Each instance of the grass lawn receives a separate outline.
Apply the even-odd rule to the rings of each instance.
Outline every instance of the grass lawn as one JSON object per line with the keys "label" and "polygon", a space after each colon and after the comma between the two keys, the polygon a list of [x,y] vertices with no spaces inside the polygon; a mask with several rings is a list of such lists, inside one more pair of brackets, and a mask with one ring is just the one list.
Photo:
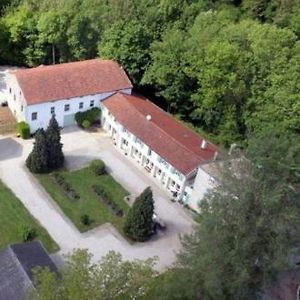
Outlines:
{"label": "grass lawn", "polygon": [[37,239],[41,240],[45,247],[49,252],[56,252],[59,248],[51,238],[45,229],[33,218],[20,201],[12,192],[10,189],[8,189],[0,180],[0,249],[2,249],[9,244],[18,243],[24,242],[22,236],[24,226],[35,229],[37,234],[36,240]]}
{"label": "grass lawn", "polygon": [[[59,173],[64,177],[66,182],[78,193],[81,199],[75,200],[70,200],[63,190],[55,181],[51,174],[44,175],[37,175],[37,177],[46,190],[58,204],[64,212],[73,222],[80,231],[83,232],[100,225],[109,222],[113,224],[118,229],[120,233],[123,233],[123,226],[124,218],[129,208],[128,204],[124,201],[124,197],[129,193],[108,174],[97,176],[87,167],[73,172],[65,171]],[[122,217],[115,216],[106,205],[101,202],[99,198],[91,188],[96,184],[101,186],[112,200],[124,211],[124,216]],[[84,225],[81,221],[81,216],[85,214],[88,215],[93,222],[89,225]]]}

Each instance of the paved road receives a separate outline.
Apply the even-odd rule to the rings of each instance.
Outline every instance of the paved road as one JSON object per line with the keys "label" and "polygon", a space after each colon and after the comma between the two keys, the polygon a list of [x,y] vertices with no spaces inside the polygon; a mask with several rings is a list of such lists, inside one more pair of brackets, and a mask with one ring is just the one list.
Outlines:
{"label": "paved road", "polygon": [[6,185],[10,187],[31,213],[48,231],[61,248],[60,254],[65,254],[76,248],[86,248],[93,254],[94,260],[98,260],[110,250],[118,251],[127,259],[144,259],[155,256],[159,258],[157,269],[162,270],[171,265],[176,258],[175,254],[180,248],[179,236],[192,230],[193,221],[182,209],[178,204],[171,203],[163,192],[140,170],[115,149],[110,140],[104,133],[88,133],[72,127],[63,131],[62,139],[64,146],[67,168],[76,169],[88,164],[91,159],[98,158],[104,160],[112,175],[130,192],[135,195],[139,194],[145,187],[151,185],[154,192],[155,205],[157,213],[167,223],[168,229],[165,233],[161,233],[150,241],[146,243],[129,244],[109,223],[83,234],[78,231],[70,220],[63,214],[61,210],[24,166],[24,161],[32,147],[32,140],[26,141],[17,139],[0,137],[0,177]]}

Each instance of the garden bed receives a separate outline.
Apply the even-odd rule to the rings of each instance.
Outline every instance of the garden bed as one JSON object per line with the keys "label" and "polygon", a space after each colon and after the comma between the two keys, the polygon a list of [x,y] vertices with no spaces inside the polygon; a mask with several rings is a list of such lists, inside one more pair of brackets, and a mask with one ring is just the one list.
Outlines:
{"label": "garden bed", "polygon": [[[124,218],[129,208],[128,204],[123,200],[129,193],[108,174],[96,175],[90,167],[85,168],[71,172],[65,171],[44,175],[36,175],[40,182],[51,196],[80,231],[84,232],[100,225],[108,222],[112,224],[122,233]],[[94,191],[96,185],[102,191],[104,191],[105,198]],[[113,203],[113,205],[108,205],[108,203]],[[117,208],[119,211],[117,215]],[[122,216],[120,212],[122,210]]]}

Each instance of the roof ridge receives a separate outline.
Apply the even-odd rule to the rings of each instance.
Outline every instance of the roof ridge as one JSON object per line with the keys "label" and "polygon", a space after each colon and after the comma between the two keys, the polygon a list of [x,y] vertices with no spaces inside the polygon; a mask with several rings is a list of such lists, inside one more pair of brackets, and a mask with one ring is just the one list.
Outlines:
{"label": "roof ridge", "polygon": [[35,67],[29,68],[24,68],[16,70],[15,73],[22,72],[23,72],[47,69],[52,68],[58,68],[63,67],[67,65],[78,64],[88,63],[93,61],[106,62],[111,62],[116,64],[121,68],[120,64],[114,60],[109,59],[105,59],[96,58],[92,59],[66,62],[54,64],[44,65],[42,64]]}
{"label": "roof ridge", "polygon": [[[186,150],[191,153],[192,153],[198,157],[201,158],[201,156],[188,148],[182,143],[175,139],[175,137],[174,137],[168,133],[158,125],[156,123],[152,122],[158,129],[168,135],[175,143],[179,145]],[[169,117],[171,118],[181,125],[183,125],[183,126],[194,134],[195,134],[190,128],[178,121],[174,118],[167,112],[155,104],[147,98],[143,99],[148,102],[153,106],[156,108],[160,109],[161,111]],[[142,115],[143,115],[134,105],[133,108],[137,111]],[[203,141],[204,139],[203,137],[199,135],[202,139]],[[130,96],[128,95],[124,95],[126,99],[126,96]],[[151,120],[150,121],[151,123]],[[199,146],[200,148],[200,145]]]}
{"label": "roof ridge", "polygon": [[[152,124],[162,132],[167,135],[178,145],[182,148],[183,148],[188,151],[188,152],[193,154],[197,156],[197,157],[201,157],[200,156],[189,149],[181,143],[175,139],[172,135],[169,134],[158,125],[156,123],[152,122],[151,124]],[[162,111],[167,114],[164,110],[152,103],[151,101],[146,98],[145,97],[145,101],[147,101],[153,105],[154,106],[158,108]],[[143,116],[143,115],[136,107],[132,105],[132,106],[139,114]],[[128,100],[126,97],[130,95],[126,95],[122,93],[125,97],[125,99]],[[151,122],[151,121],[152,120],[148,121]],[[131,105],[130,102],[129,104]]]}

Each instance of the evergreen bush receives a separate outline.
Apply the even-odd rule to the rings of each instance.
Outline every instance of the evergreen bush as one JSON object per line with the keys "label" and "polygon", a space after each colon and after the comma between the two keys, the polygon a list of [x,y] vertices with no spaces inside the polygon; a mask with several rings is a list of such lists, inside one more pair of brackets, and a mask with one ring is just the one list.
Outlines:
{"label": "evergreen bush", "polygon": [[46,173],[50,171],[48,163],[48,154],[46,138],[45,132],[43,129],[39,129],[36,133],[35,137],[35,141],[32,152],[29,155],[26,160],[26,165],[31,172],[34,173]]}
{"label": "evergreen bush", "polygon": [[62,167],[64,163],[64,156],[62,150],[62,146],[59,126],[54,116],[53,114],[50,120],[49,125],[46,131],[46,135],[48,154],[48,166],[51,171]]}
{"label": "evergreen bush", "polygon": [[124,231],[127,236],[133,240],[142,242],[148,240],[153,234],[153,220],[154,206],[153,195],[150,186],[143,191],[139,197],[137,197],[133,205],[130,209],[125,220]]}

